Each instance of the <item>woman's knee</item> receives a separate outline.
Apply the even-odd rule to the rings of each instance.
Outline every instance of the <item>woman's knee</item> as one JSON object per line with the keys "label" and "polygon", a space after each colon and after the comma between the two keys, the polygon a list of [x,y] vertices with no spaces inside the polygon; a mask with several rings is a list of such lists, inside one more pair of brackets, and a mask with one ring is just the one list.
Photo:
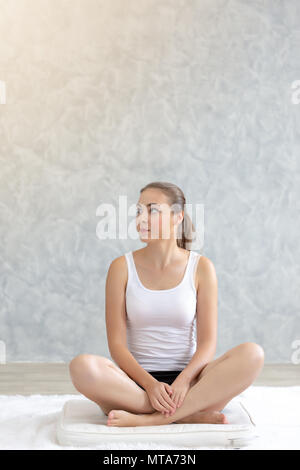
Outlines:
{"label": "woman's knee", "polygon": [[235,354],[236,352],[236,356],[242,365],[243,370],[249,372],[253,372],[256,376],[258,372],[262,370],[264,363],[264,351],[262,347],[256,343],[252,342],[245,342],[236,347]]}
{"label": "woman's knee", "polygon": [[69,369],[71,377],[85,376],[90,376],[101,373],[103,371],[104,371],[108,364],[108,359],[104,357],[100,356],[95,356],[97,355],[83,353],[76,356],[70,361],[69,365]]}
{"label": "woman's knee", "polygon": [[264,361],[264,351],[262,347],[258,344],[254,342],[247,342],[240,344],[238,347],[238,353],[245,356],[246,357],[248,361],[253,360],[254,362],[263,363]]}

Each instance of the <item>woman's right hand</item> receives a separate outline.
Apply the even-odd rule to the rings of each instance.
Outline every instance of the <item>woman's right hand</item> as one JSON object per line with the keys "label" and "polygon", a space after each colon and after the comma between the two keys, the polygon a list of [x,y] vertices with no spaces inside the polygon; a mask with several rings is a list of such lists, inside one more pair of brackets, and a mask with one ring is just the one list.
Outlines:
{"label": "woman's right hand", "polygon": [[169,395],[171,388],[169,384],[157,380],[151,383],[145,388],[152,406],[154,409],[164,414],[166,413],[170,413],[176,410],[176,406],[175,404]]}

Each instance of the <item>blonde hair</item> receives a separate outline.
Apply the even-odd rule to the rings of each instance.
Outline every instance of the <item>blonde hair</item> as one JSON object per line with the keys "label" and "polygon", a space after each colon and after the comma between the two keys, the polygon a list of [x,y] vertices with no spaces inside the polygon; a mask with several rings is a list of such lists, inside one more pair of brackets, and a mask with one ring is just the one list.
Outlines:
{"label": "blonde hair", "polygon": [[[185,207],[186,200],[183,191],[176,185],[172,183],[164,182],[158,182],[152,182],[143,187],[140,191],[140,193],[147,189],[152,188],[156,188],[161,190],[167,197],[170,205],[173,207],[172,210],[176,212],[184,211],[184,217],[181,224],[178,228],[179,235],[180,235],[177,239],[177,245],[182,248],[186,249],[191,250],[190,246],[193,241],[193,232],[195,232],[195,228],[189,215],[185,211]],[[174,209],[175,205],[176,209]]]}

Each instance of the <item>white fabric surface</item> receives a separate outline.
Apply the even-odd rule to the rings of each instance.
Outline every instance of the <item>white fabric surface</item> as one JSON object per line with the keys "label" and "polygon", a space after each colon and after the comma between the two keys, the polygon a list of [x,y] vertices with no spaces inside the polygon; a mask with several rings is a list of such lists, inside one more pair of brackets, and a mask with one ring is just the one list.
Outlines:
{"label": "white fabric surface", "polygon": [[235,398],[228,403],[223,411],[228,419],[228,424],[196,423],[173,423],[155,426],[133,426],[125,427],[107,426],[107,416],[99,409],[98,405],[90,400],[84,398],[67,401],[62,411],[57,427],[57,440],[62,445],[81,445],[91,446],[100,444],[125,442],[133,445],[136,441],[148,444],[152,441],[166,446],[170,445],[192,448],[198,446],[222,446],[241,447],[247,445],[256,435],[255,421],[240,398]]}
{"label": "white fabric surface", "polygon": [[[86,445],[82,447],[60,446],[56,440],[56,425],[65,401],[72,399],[77,399],[80,395],[34,395],[26,396],[18,395],[12,396],[0,395],[0,449],[87,449]],[[240,449],[295,449],[300,450],[300,386],[280,387],[251,386],[240,395],[254,419],[259,436],[254,442]],[[197,449],[197,447],[189,448],[170,445],[166,446],[151,442],[148,444],[137,442],[133,445],[120,442],[118,443],[94,446],[91,448],[108,450],[121,449],[156,449],[160,450],[169,449]],[[199,447],[200,450],[206,447]]]}

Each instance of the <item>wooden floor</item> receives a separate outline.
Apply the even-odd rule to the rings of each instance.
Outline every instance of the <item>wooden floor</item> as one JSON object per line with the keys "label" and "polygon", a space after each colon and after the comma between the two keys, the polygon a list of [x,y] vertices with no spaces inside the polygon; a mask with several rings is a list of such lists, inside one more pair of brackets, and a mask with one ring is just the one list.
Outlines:
{"label": "wooden floor", "polygon": [[[19,394],[23,395],[40,394],[79,394],[72,382],[69,374],[68,363],[8,363],[6,364],[0,364],[0,395],[12,395]],[[300,385],[300,365],[286,363],[284,364],[265,364],[261,373],[253,385],[274,386],[285,386]]]}

